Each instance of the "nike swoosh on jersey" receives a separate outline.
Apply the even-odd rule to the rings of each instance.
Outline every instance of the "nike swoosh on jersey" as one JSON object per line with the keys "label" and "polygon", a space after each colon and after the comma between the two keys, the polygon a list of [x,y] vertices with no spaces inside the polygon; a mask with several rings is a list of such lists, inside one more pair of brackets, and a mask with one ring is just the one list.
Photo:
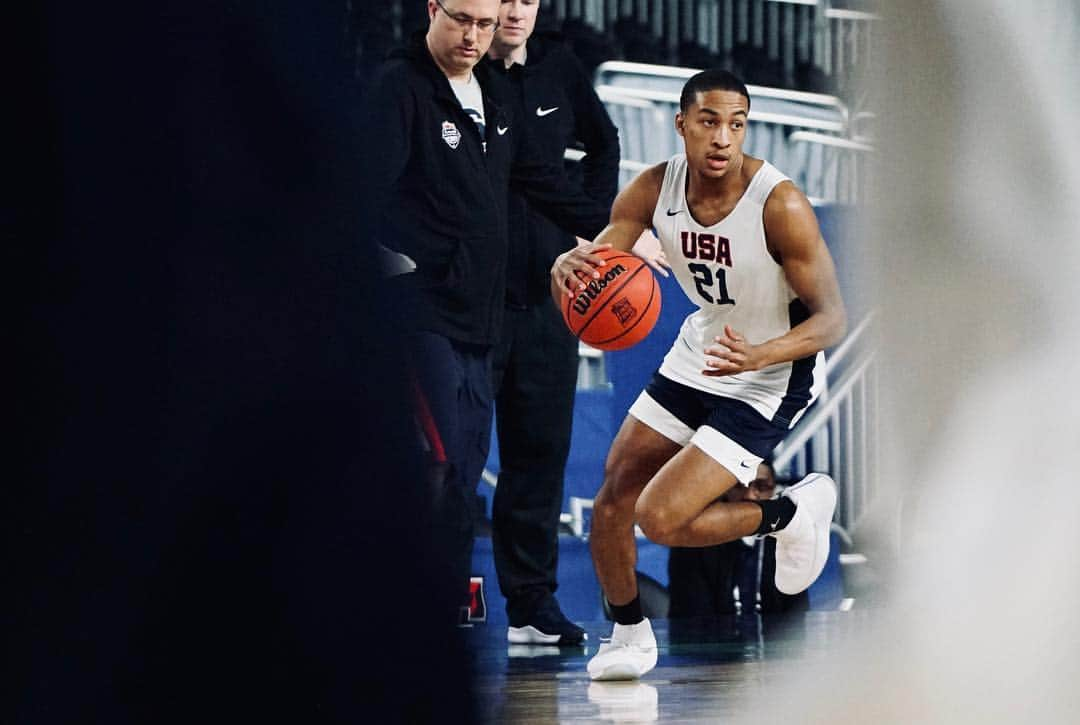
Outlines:
{"label": "nike swoosh on jersey", "polygon": [[499,136],[503,135],[507,132],[509,127],[504,127],[498,126],[497,125],[496,130]]}
{"label": "nike swoosh on jersey", "polygon": [[673,216],[678,214],[682,212],[684,210],[671,210],[669,209],[665,211],[668,216]]}
{"label": "nike swoosh on jersey", "polygon": [[560,107],[553,107],[549,109],[544,109],[539,105],[536,110],[536,114],[539,118],[547,115],[557,110]]}

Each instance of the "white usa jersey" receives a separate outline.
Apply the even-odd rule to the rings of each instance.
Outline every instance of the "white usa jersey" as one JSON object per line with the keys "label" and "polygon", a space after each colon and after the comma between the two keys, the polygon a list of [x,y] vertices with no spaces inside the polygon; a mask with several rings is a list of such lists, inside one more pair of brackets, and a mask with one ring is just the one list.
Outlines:
{"label": "white usa jersey", "polygon": [[701,391],[737,399],[752,406],[767,419],[790,428],[824,387],[823,353],[759,370],[726,376],[705,376],[705,347],[724,332],[725,323],[744,336],[749,343],[756,344],[781,336],[810,315],[789,285],[782,268],[767,250],[763,216],[765,202],[776,185],[789,178],[765,161],[732,211],[715,225],[703,226],[692,217],[686,200],[687,166],[684,154],[678,154],[669,159],[652,222],[675,276],[686,295],[698,308],[685,319],[676,341],[664,360],[659,372],[668,378]]}

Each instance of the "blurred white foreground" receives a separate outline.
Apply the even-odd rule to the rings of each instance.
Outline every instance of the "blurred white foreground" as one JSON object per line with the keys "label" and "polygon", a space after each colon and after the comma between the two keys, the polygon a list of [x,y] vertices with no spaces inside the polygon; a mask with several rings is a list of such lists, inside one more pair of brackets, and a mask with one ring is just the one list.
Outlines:
{"label": "blurred white foreground", "polygon": [[1080,705],[1080,310],[1080,5],[1073,1],[913,0],[882,4],[880,66],[867,83],[880,110],[876,201],[867,208],[873,237],[867,240],[865,280],[880,294],[883,313],[882,483],[888,494],[879,511],[881,557],[893,549],[894,522],[903,512],[901,549],[887,571],[889,603],[873,632],[861,641],[838,643],[832,668],[801,673],[795,664],[768,696],[745,704],[746,722],[896,723],[1079,722]]}

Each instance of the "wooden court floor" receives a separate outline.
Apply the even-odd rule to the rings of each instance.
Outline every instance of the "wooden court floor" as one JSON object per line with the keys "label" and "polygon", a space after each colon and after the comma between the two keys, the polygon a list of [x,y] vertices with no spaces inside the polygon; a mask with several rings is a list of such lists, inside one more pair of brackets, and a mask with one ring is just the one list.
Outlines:
{"label": "wooden court floor", "polygon": [[745,699],[773,691],[794,668],[811,667],[829,657],[836,644],[868,624],[867,611],[814,611],[764,617],[754,614],[703,620],[654,620],[659,650],[658,666],[637,683],[591,683],[584,667],[610,629],[609,622],[584,623],[590,640],[582,647],[570,648],[506,644],[504,626],[477,624],[466,635],[474,656],[475,684],[481,711],[487,723],[714,723],[736,718]]}

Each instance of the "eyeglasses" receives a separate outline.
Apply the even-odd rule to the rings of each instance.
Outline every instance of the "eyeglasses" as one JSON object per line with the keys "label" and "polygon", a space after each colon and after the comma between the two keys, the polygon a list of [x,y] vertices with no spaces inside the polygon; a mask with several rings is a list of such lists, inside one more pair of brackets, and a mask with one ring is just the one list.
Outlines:
{"label": "eyeglasses", "polygon": [[480,34],[490,34],[496,31],[500,24],[498,20],[489,18],[481,19],[475,19],[466,14],[457,13],[453,13],[448,10],[441,0],[435,0],[436,3],[446,16],[459,26],[460,29],[466,32],[474,25]]}

